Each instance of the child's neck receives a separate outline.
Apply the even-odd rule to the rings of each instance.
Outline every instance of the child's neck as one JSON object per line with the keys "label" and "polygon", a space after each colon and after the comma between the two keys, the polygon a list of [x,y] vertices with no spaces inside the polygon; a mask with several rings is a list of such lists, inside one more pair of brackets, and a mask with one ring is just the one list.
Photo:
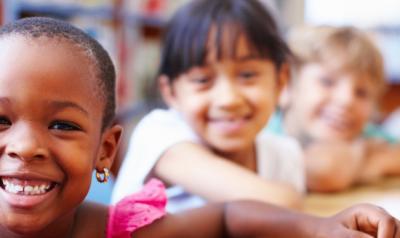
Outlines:
{"label": "child's neck", "polygon": [[108,215],[108,207],[98,204],[86,202],[81,205],[78,213],[76,221],[76,225],[73,233],[72,238],[83,238],[92,237],[101,238],[105,237],[106,228]]}
{"label": "child's neck", "polygon": [[299,142],[302,147],[306,147],[311,141],[312,139],[305,131],[301,129],[301,127],[298,123],[297,117],[288,111],[286,114],[283,118],[282,125],[282,129],[284,132],[284,134],[288,135],[295,138]]}
{"label": "child's neck", "polygon": [[229,153],[225,153],[216,151],[217,154],[228,159],[229,160],[241,166],[251,170],[253,171],[257,171],[256,149],[254,144],[251,146],[242,150]]}
{"label": "child's neck", "polygon": [[108,208],[102,205],[95,204],[91,203],[83,203],[80,207],[69,214],[55,221],[47,228],[37,233],[33,234],[27,234],[23,235],[14,233],[12,233],[8,230],[0,226],[0,237],[3,238],[55,238],[53,237],[62,238],[85,238],[92,237],[101,238],[105,237],[105,231],[107,220]]}

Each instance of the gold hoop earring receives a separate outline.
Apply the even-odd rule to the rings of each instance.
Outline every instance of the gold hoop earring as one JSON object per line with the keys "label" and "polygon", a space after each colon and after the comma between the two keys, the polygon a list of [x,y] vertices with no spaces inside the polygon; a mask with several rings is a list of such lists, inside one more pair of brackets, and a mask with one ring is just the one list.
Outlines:
{"label": "gold hoop earring", "polygon": [[109,175],[110,177],[109,169],[107,168],[103,168],[103,171],[99,172],[96,168],[96,178],[98,182],[103,183],[107,183],[108,181]]}

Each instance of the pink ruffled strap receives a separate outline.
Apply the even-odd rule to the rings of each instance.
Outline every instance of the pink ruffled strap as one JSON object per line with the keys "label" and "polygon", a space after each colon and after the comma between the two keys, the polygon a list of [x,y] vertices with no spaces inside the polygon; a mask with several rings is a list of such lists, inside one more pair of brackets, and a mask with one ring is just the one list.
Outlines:
{"label": "pink ruffled strap", "polygon": [[165,208],[167,200],[164,185],[159,180],[151,179],[140,192],[126,197],[119,202],[114,206],[110,207],[109,212],[109,218],[107,228],[107,238],[122,238],[131,237],[131,235],[134,231],[151,223],[165,215]]}

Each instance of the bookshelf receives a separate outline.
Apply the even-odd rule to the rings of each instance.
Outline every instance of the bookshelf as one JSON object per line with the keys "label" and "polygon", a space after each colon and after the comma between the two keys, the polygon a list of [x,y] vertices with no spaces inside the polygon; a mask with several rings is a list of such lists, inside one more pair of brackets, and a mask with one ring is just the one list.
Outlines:
{"label": "bookshelf", "polygon": [[113,6],[110,4],[103,4],[90,6],[71,1],[69,3],[63,0],[61,4],[54,1],[39,1],[17,0],[3,0],[7,10],[4,18],[5,22],[9,22],[21,18],[24,14],[41,15],[55,17],[63,19],[68,19],[75,16],[82,16],[93,17],[103,19],[112,19],[113,15]]}
{"label": "bookshelf", "polygon": [[[137,101],[141,100],[145,97],[147,85],[152,72],[155,72],[158,63],[157,54],[161,33],[166,21],[165,12],[171,11],[164,11],[165,7],[172,7],[164,0],[56,0],[2,0],[0,5],[1,23],[7,23],[21,18],[33,16],[46,16],[65,20],[82,29],[102,44],[110,54],[117,68],[117,88],[119,97],[118,102],[119,108],[128,108]],[[158,7],[163,7],[163,9],[158,9]],[[146,65],[142,66],[144,61]],[[180,2],[176,0],[175,3]]]}

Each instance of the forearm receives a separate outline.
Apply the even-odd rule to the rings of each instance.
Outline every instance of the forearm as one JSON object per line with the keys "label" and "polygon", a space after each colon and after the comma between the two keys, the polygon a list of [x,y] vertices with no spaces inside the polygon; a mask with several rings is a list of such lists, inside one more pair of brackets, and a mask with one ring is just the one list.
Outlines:
{"label": "forearm", "polygon": [[387,142],[374,140],[370,140],[367,144],[366,149],[366,158],[357,182],[366,183],[375,181],[385,176],[400,175],[400,144],[388,144]]}
{"label": "forearm", "polygon": [[364,232],[380,238],[387,237],[400,237],[400,232],[395,236],[391,235],[399,231],[400,223],[381,208],[365,204],[349,208],[331,217],[322,218],[300,213],[264,203],[252,201],[236,201],[223,204],[214,204],[180,213],[166,216],[147,226],[140,229],[131,236],[137,238],[148,238],[152,237],[163,238],[173,238],[177,237],[194,238],[220,238],[224,237],[237,238],[248,238],[271,237],[290,238],[294,237],[298,238],[319,237],[366,237],[360,235]]}
{"label": "forearm", "polygon": [[356,181],[362,165],[363,160],[360,146],[357,144],[351,144],[349,145],[341,143],[334,143],[330,144],[326,143],[314,143],[305,149],[305,162],[307,186],[310,191],[323,192],[334,192],[343,190],[353,185]]}
{"label": "forearm", "polygon": [[178,237],[193,238],[217,238],[226,237],[224,223],[224,204],[219,203],[217,204],[210,204],[200,208],[192,209],[182,212],[174,214],[169,214],[151,224],[140,229],[131,236],[134,238],[147,238],[151,237],[164,238],[174,238]]}
{"label": "forearm", "polygon": [[302,198],[301,194],[295,190],[293,186],[285,183],[280,183],[263,179],[254,172],[240,166],[217,156],[198,145],[187,143],[177,145],[169,149],[160,159],[154,169],[154,173],[165,182],[169,184],[178,184],[183,187],[190,193],[195,194],[211,202],[223,202],[242,199],[246,199],[272,203],[281,206],[292,208],[298,208],[301,206]]}
{"label": "forearm", "polygon": [[332,170],[328,171],[324,171],[319,170],[313,166],[313,168],[307,168],[306,173],[306,179],[307,189],[312,192],[335,192],[344,190],[352,186],[356,179],[354,175],[348,174],[340,174],[340,172]]}
{"label": "forearm", "polygon": [[225,229],[228,236],[233,238],[246,237],[271,237],[290,238],[295,237],[299,238],[306,237],[311,237],[314,233],[312,228],[316,228],[314,222],[317,218],[309,215],[303,214],[272,205],[258,202],[251,202],[241,201],[239,202],[226,203],[225,208]]}
{"label": "forearm", "polygon": [[384,148],[378,149],[372,153],[371,154],[371,160],[377,160],[380,162],[382,170],[381,173],[384,176],[395,176],[400,175],[400,144],[395,144],[391,145],[387,144],[382,146]]}
{"label": "forearm", "polygon": [[177,237],[194,238],[220,238],[225,237],[230,238],[269,237],[296,238],[312,237],[312,233],[310,228],[314,226],[314,217],[290,211],[286,209],[260,202],[248,201],[236,201],[224,203],[211,204],[201,208],[190,210],[176,214],[168,215],[152,224],[135,232],[132,237],[138,238],[142,237],[173,238]]}

